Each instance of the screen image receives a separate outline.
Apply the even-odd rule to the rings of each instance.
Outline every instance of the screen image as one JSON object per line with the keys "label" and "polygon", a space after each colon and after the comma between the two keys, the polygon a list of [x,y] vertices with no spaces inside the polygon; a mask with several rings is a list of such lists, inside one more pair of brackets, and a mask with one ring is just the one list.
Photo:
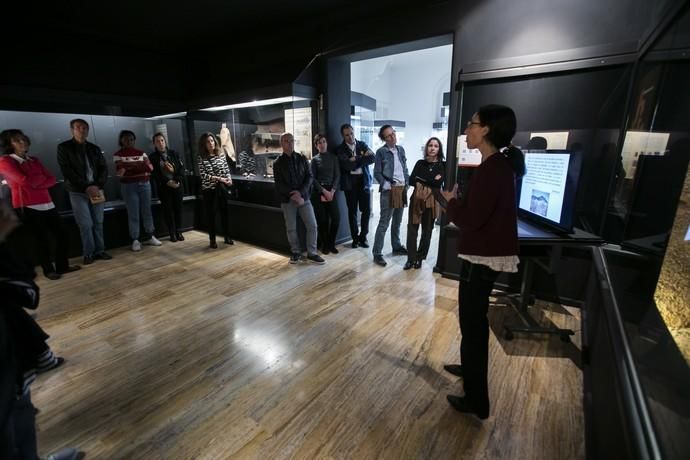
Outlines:
{"label": "screen image", "polygon": [[545,224],[562,231],[571,232],[573,219],[575,196],[579,175],[581,158],[566,151],[545,151],[535,152],[525,151],[526,174],[522,177],[519,195],[518,206],[521,216],[539,223]]}

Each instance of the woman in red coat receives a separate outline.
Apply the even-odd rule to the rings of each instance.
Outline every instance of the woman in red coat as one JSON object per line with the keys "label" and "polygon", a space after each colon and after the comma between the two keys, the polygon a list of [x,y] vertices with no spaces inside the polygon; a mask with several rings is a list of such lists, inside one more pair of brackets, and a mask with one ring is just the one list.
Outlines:
{"label": "woman in red coat", "polygon": [[481,419],[489,417],[488,377],[488,353],[489,327],[487,315],[490,295],[499,272],[517,272],[518,253],[516,194],[515,187],[516,177],[522,176],[525,171],[524,157],[521,151],[510,144],[516,131],[516,116],[511,108],[498,105],[489,105],[480,108],[468,123],[465,131],[468,147],[481,151],[482,161],[473,174],[466,192],[460,200],[456,198],[457,186],[450,192],[442,192],[448,202],[447,211],[449,219],[458,227],[457,252],[461,262],[459,293],[459,318],[461,333],[461,364],[452,364],[444,366],[445,371],[463,377],[465,396],[448,395],[447,399],[454,408],[462,412],[472,413]]}
{"label": "woman in red coat", "polygon": [[[59,279],[63,274],[78,270],[80,266],[68,266],[68,239],[60,218],[48,190],[57,183],[55,176],[43,166],[37,158],[28,155],[30,140],[20,129],[8,129],[0,133],[0,148],[3,154],[0,158],[0,173],[10,187],[13,205],[23,224],[33,235],[40,263],[47,278],[54,280]],[[51,254],[51,238],[55,245],[55,255],[54,264]]]}

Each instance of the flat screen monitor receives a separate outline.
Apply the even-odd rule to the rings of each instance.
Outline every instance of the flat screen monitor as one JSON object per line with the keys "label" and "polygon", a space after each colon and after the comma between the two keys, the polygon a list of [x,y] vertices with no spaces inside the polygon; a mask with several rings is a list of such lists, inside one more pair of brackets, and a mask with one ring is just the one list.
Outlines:
{"label": "flat screen monitor", "polygon": [[582,154],[564,150],[552,150],[530,151],[523,151],[525,155],[526,173],[519,183],[518,206],[518,212],[521,218],[563,233],[573,233],[576,197],[582,162]]}

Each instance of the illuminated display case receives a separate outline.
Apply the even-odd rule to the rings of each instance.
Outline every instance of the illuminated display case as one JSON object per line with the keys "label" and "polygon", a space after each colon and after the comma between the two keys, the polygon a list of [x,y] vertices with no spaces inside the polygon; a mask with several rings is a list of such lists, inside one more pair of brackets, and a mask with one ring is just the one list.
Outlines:
{"label": "illuminated display case", "polygon": [[[232,194],[228,201],[231,229],[234,238],[281,250],[287,250],[282,211],[275,192],[273,165],[282,153],[280,138],[283,133],[288,132],[293,134],[295,141],[295,150],[311,160],[313,153],[312,139],[317,130],[317,102],[313,88],[302,85],[290,84],[261,89],[251,94],[232,95],[202,102],[198,109],[188,113],[188,125],[196,158],[198,141],[203,134],[209,132],[217,136],[231,170],[233,179]],[[197,219],[197,227],[204,229],[205,219]]]}
{"label": "illuminated display case", "polygon": [[[311,159],[313,152],[312,139],[315,132],[316,104],[313,89],[299,85],[291,85],[282,89],[293,94],[258,99],[245,95],[237,96],[237,103],[230,97],[230,103],[204,107],[189,114],[192,138],[198,140],[203,133],[210,132],[218,136],[231,169],[237,180],[260,178],[272,183],[273,175],[273,162],[281,155],[280,136],[286,132],[292,133],[295,140],[295,151],[300,153]],[[274,93],[281,89],[272,88],[270,92]]]}
{"label": "illuminated display case", "polygon": [[368,145],[372,146],[377,135],[378,131],[374,127],[374,123],[376,111],[376,100],[364,94],[352,91],[351,94],[351,115],[350,120],[353,127],[356,139],[363,141]]}

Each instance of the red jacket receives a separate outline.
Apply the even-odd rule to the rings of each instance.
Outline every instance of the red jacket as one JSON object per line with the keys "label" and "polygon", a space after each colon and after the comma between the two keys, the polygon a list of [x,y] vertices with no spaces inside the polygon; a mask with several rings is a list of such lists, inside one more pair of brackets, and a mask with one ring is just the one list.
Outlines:
{"label": "red jacket", "polygon": [[459,254],[474,255],[490,257],[518,255],[516,190],[515,189],[515,176],[508,160],[500,152],[493,155],[476,168],[471,178],[465,197],[460,200],[454,199],[449,202],[447,208],[448,217],[459,229],[459,236],[457,240],[457,250]]}
{"label": "red jacket", "polygon": [[12,196],[12,204],[14,208],[19,208],[34,205],[51,203],[52,199],[48,191],[56,182],[56,178],[50,171],[46,169],[38,159],[27,155],[26,160],[20,164],[17,160],[9,155],[0,156],[0,174],[4,177],[10,188]]}

